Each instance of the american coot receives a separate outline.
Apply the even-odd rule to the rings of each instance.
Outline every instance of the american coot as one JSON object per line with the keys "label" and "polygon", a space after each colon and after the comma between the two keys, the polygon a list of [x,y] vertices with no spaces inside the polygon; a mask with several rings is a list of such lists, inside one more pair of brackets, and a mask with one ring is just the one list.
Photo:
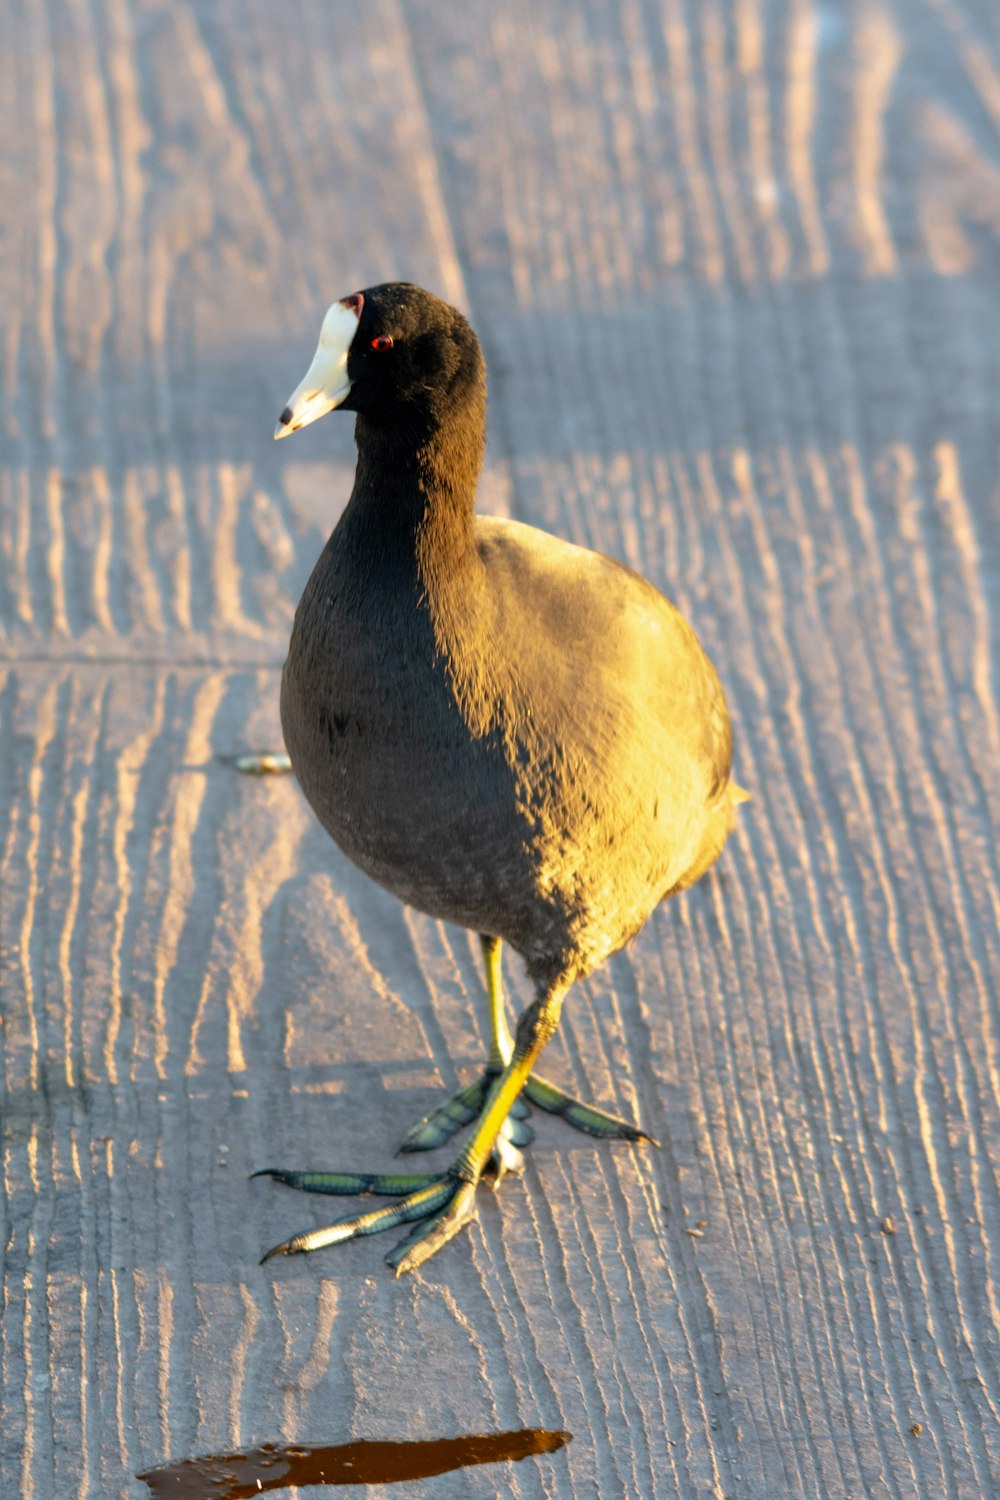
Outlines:
{"label": "american coot", "polygon": [[[316,815],[340,848],[366,873],[406,903],[482,935],[491,1020],[491,1047],[483,1077],[414,1127],[403,1150],[437,1147],[475,1119],[473,1135],[445,1172],[422,1176],[280,1171],[259,1173],[316,1193],[388,1195],[401,1201],[290,1239],[265,1256],[314,1249],[413,1221],[418,1225],[386,1258],[399,1274],[421,1264],[473,1217],[477,1182],[522,1164],[518,1148],[531,1138],[525,1098],[596,1137],[649,1140],[637,1127],[570,1098],[533,1071],[570,987],[631,939],[658,903],[697,880],[719,855],[733,824],[733,807],[747,795],[730,780],[731,730],[721,686],[691,627],[649,582],[615,561],[514,521],[473,515],[485,443],[486,377],[479,341],[463,315],[417,286],[392,282],[349,296],[329,307],[313,363],[279,419],[274,437],[284,437],[336,407],[356,412],[357,472],[351,499],[317,563],[297,609],[281,690],[282,727],[294,770]],[[537,995],[509,1036],[504,1017],[499,966],[502,941],[522,955]]]}

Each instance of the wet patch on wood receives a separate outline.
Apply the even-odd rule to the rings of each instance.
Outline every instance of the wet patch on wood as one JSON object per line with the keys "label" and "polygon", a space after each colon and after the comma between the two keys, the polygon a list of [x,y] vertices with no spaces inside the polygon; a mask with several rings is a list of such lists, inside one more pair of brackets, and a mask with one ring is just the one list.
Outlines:
{"label": "wet patch on wood", "polygon": [[266,1444],[240,1452],[191,1458],[138,1474],[154,1497],[170,1497],[174,1500],[246,1500],[263,1492],[295,1486],[384,1484],[424,1479],[462,1468],[512,1461],[556,1452],[573,1439],[569,1432],[538,1429],[521,1430],[420,1441],[363,1440],[332,1446],[278,1445]]}

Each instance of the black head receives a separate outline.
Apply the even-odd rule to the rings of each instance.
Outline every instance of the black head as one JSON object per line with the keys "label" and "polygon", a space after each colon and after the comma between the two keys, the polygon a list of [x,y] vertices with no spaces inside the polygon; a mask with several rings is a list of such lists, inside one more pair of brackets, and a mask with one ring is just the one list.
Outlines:
{"label": "black head", "polygon": [[485,369],[477,337],[462,314],[430,293],[409,283],[384,283],[348,297],[330,307],[324,319],[319,344],[310,369],[283,412],[274,436],[282,438],[336,407],[355,412],[377,423],[440,421],[451,411],[485,399]]}

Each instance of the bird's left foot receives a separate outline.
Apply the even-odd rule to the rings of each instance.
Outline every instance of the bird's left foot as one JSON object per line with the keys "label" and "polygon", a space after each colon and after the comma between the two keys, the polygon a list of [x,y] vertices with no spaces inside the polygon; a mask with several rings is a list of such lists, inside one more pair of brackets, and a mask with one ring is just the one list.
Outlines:
{"label": "bird's left foot", "polygon": [[[531,1073],[505,1122],[507,1137],[516,1148],[529,1145],[535,1134],[527,1120],[530,1112],[524,1100],[529,1100],[542,1110],[559,1116],[574,1128],[598,1139],[659,1143],[651,1136],[632,1123],[576,1099],[537,1073]],[[480,1078],[460,1091],[412,1127],[399,1148],[402,1153],[430,1150],[442,1146],[460,1129],[479,1115],[494,1073],[488,1069]]]}
{"label": "bird's left foot", "polygon": [[384,1257],[397,1276],[418,1268],[477,1215],[474,1200],[478,1180],[467,1180],[453,1171],[435,1175],[381,1175],[287,1171],[269,1168],[252,1175],[267,1176],[301,1190],[338,1195],[368,1195],[399,1196],[399,1201],[357,1216],[345,1217],[326,1227],[298,1234],[270,1249],[262,1259],[262,1264],[274,1257],[308,1252],[416,1221],[415,1228]]}

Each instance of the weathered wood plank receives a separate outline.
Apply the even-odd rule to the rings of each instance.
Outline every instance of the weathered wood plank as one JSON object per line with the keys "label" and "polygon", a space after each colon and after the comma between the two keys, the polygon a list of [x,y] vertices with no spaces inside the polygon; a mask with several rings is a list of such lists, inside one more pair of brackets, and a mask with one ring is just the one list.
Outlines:
{"label": "weathered wood plank", "polygon": [[[5,136],[0,533],[4,1157],[1,1465],[5,1490],[33,1497],[143,1495],[136,1473],[163,1460],[266,1441],[432,1436],[539,1425],[575,1434],[560,1455],[412,1484],[414,1495],[982,1496],[1000,1489],[997,1262],[1000,1239],[1000,886],[998,866],[1000,523],[1000,28],[985,0],[730,0],[441,7],[404,0],[302,8],[290,22],[256,0],[7,0],[0,63]],[[572,997],[547,1070],[662,1136],[658,1154],[596,1149],[543,1119],[527,1177],[483,1205],[480,1225],[408,1283],[387,1277],[377,1241],[260,1270],[260,1251],[326,1210],[245,1175],[267,1163],[381,1165],[436,1092],[471,1076],[483,1051],[483,985],[471,939],[402,909],[339,858],[288,781],[240,779],[218,756],[277,742],[277,676],[296,595],[350,485],[350,424],[335,418],[275,449],[269,433],[332,295],[399,274],[430,285],[470,310],[491,361],[491,442],[482,509],[506,511],[622,557],[667,590],[695,620],[732,697],[739,775],[755,792],[721,866]]]}

